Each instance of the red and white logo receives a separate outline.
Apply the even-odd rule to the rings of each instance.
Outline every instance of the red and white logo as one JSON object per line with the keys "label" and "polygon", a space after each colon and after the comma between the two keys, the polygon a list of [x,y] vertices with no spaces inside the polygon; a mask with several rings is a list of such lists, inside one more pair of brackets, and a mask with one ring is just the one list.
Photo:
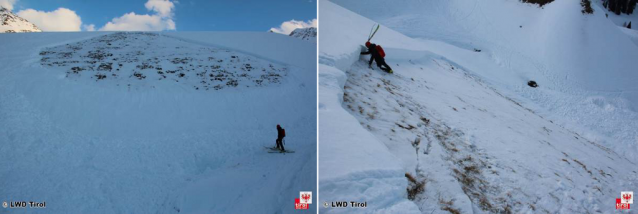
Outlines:
{"label": "red and white logo", "polygon": [[621,192],[621,201],[622,203],[633,204],[633,200],[634,200],[633,196],[633,192],[629,191],[625,192]]}
{"label": "red and white logo", "polygon": [[312,204],[312,192],[310,191],[301,191],[300,194],[300,198],[302,203]]}
{"label": "red and white logo", "polygon": [[633,192],[629,191],[625,192],[621,192],[621,196],[620,198],[616,198],[616,209],[630,209],[630,204],[633,204]]}
{"label": "red and white logo", "polygon": [[301,191],[300,194],[300,198],[295,198],[295,209],[309,209],[309,204],[312,204],[312,192],[310,191]]}

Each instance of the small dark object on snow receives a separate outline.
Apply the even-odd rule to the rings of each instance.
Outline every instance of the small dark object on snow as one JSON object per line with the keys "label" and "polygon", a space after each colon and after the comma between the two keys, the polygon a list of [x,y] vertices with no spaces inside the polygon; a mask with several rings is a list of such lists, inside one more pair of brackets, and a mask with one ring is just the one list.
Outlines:
{"label": "small dark object on snow", "polygon": [[522,25],[520,25],[519,28],[522,28]]}
{"label": "small dark object on snow", "polygon": [[146,78],[146,76],[141,73],[136,72],[132,75],[134,76],[140,80]]}
{"label": "small dark object on snow", "polygon": [[538,87],[537,83],[534,81],[529,81],[528,84],[528,86],[535,88]]}
{"label": "small dark object on snow", "polygon": [[80,72],[86,69],[79,67],[72,67],[71,69],[73,72],[74,73],[78,74]]}
{"label": "small dark object on snow", "polygon": [[631,29],[631,20],[627,26],[628,29]]}
{"label": "small dark object on snow", "polygon": [[481,50],[479,49],[474,48],[474,51],[477,52],[481,52]]}

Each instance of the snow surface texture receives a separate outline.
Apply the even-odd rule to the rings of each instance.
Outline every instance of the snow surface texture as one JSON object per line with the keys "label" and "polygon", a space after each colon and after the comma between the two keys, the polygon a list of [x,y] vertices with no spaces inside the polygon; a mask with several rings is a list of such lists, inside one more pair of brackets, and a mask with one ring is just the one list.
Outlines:
{"label": "snow surface texture", "polygon": [[0,7],[0,33],[5,33],[28,32],[42,32],[36,25],[31,23],[25,19],[21,18],[4,7]]}
{"label": "snow surface texture", "polygon": [[[286,36],[259,32],[127,33],[82,32],[75,33],[1,34],[0,60],[0,162],[5,163],[0,169],[0,198],[9,201],[47,201],[46,212],[61,213],[304,213],[294,209],[294,198],[299,198],[299,191],[316,191],[316,45]],[[292,154],[271,154],[265,147],[275,145],[277,123],[287,129],[286,148],[297,151]],[[221,90],[206,90],[201,76],[196,75],[204,71],[215,74],[222,73],[226,79]],[[280,74],[278,81],[260,85],[255,82],[265,71]],[[95,75],[99,73],[118,76],[98,80]],[[231,77],[238,81],[237,87],[225,85]],[[131,73],[142,72],[147,78],[138,79]],[[76,74],[71,71],[73,67],[87,68]],[[104,57],[91,58],[89,53],[102,53]],[[154,68],[144,69],[136,67],[145,63]],[[103,63],[112,63],[110,72],[104,68]],[[17,209],[10,212],[33,212],[29,209]],[[165,79],[158,73],[158,65],[164,71]],[[180,67],[184,69],[178,72],[167,73]],[[209,61],[209,56],[224,62]],[[277,69],[269,71],[271,63]],[[254,68],[248,71],[247,62]],[[176,76],[184,71],[185,77]]]}
{"label": "snow surface texture", "polygon": [[313,27],[308,27],[310,28],[298,28],[291,32],[289,36],[290,36],[304,40],[309,40],[316,41],[317,35],[317,28]]}
{"label": "snow surface texture", "polygon": [[[527,34],[540,30],[534,29],[515,35],[538,42],[530,44],[505,35],[513,35],[501,22],[524,23],[523,28],[516,24],[513,31],[541,25],[526,16],[553,20],[550,11],[567,13],[571,24],[579,27],[569,35],[577,39],[596,33],[587,29],[598,27],[607,30],[620,42],[631,42],[621,31],[598,15],[582,17],[578,1],[560,1],[549,4],[543,9],[516,1],[501,1],[474,3],[463,1],[368,1],[364,4],[358,1],[334,0],[340,5],[324,0],[319,3],[322,32],[319,57],[320,169],[320,201],[368,201],[367,210],[327,208],[320,207],[320,212],[331,213],[353,212],[404,213],[572,213],[615,212],[614,201],[620,192],[638,189],[638,169],[636,162],[635,114],[632,109],[632,87],[629,80],[635,80],[629,69],[633,62],[628,59],[624,65],[605,64],[622,70],[609,69],[595,81],[589,75],[597,70],[554,70],[555,66],[585,68],[568,59],[560,64],[558,59],[543,58],[548,55],[558,56],[553,50],[589,58],[581,49],[600,49],[600,55],[636,55],[635,48],[612,44],[614,51],[586,41],[583,47],[564,47],[575,43],[551,43],[556,47],[546,46],[542,55],[532,51],[542,45],[567,36],[553,33],[551,37]],[[360,57],[359,53],[374,22],[363,16],[373,17],[383,24],[372,41],[384,47],[388,64],[393,67],[394,75],[367,68],[367,56]],[[420,186],[424,189],[412,198],[407,192]],[[530,88],[526,84],[530,79],[539,82],[539,88]],[[572,83],[564,79],[554,79],[555,75],[572,78],[579,82]],[[626,93],[601,92],[602,88],[619,90]],[[588,127],[596,123],[609,129]],[[415,179],[416,183],[404,177],[405,172]],[[590,87],[586,83],[601,83]],[[615,134],[634,138],[626,139]]]}
{"label": "snow surface texture", "polygon": [[121,32],[98,37],[90,40],[44,49],[41,53],[41,65],[52,67],[61,67],[67,70],[65,78],[88,79],[107,82],[131,88],[149,87],[154,88],[163,82],[173,82],[192,87],[196,90],[219,90],[229,87],[256,87],[280,83],[287,73],[287,68],[281,65],[229,50],[211,47],[207,47],[152,33],[125,33]]}
{"label": "snow surface texture", "polygon": [[[572,1],[556,1],[541,8],[533,4],[525,4],[518,1],[493,1],[482,3],[461,1],[420,1],[404,0],[396,2],[375,1],[364,7],[351,0],[340,0],[335,2],[387,26],[413,38],[420,40],[430,47],[439,46],[429,49],[467,67],[472,65],[476,74],[518,101],[535,110],[539,114],[604,145],[633,160],[638,160],[638,103],[638,76],[635,71],[638,66],[638,46],[632,45],[632,40],[608,19],[597,4],[592,5],[595,11],[593,15],[582,15],[580,4]],[[481,50],[480,58],[469,60],[455,54],[448,54],[451,48],[470,50]],[[530,80],[536,81],[541,88],[531,89],[525,84]],[[456,47],[444,47],[451,44]]]}
{"label": "snow surface texture", "polygon": [[638,30],[625,28],[620,26],[619,28],[622,32],[626,33],[628,37],[632,40],[632,42],[638,46]]}

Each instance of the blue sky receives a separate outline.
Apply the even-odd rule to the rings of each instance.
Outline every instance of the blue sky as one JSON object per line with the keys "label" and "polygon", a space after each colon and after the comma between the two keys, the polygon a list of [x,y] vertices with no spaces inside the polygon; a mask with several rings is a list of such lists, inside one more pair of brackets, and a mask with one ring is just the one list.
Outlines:
{"label": "blue sky", "polygon": [[[316,19],[316,0],[181,0],[177,1],[171,1],[174,5],[171,10],[171,17],[164,16],[160,19],[165,21],[169,19],[173,21],[176,30],[181,31],[267,31],[274,27],[279,27],[284,22],[292,20],[305,21]],[[30,9],[37,11],[43,14],[56,10],[62,7],[74,12],[80,17],[82,26],[94,24],[96,31],[112,20],[132,12],[138,15],[153,15],[159,13],[144,6],[150,0],[18,0],[14,0],[13,7],[14,12]],[[47,25],[46,23],[38,23],[37,18],[30,18],[34,14],[29,15],[23,13],[29,21],[35,22],[36,26]],[[161,29],[171,29],[169,26]],[[152,29],[160,29],[160,27]]]}

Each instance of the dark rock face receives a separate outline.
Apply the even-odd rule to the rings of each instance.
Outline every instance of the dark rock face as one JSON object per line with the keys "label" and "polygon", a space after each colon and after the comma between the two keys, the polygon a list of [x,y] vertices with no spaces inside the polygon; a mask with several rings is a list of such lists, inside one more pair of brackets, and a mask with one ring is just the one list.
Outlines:
{"label": "dark rock face", "polygon": [[291,32],[289,36],[299,38],[303,40],[316,40],[317,34],[317,28],[313,27],[309,27],[311,28],[300,28],[296,29],[292,32]]}

